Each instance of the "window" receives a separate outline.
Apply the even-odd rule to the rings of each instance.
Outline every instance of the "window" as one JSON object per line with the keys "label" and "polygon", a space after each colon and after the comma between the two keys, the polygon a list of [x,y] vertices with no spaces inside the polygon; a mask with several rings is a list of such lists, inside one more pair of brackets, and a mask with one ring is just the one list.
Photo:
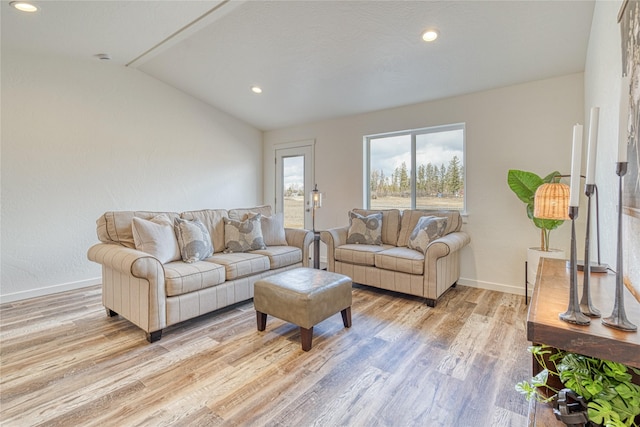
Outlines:
{"label": "window", "polygon": [[365,136],[366,163],[367,207],[371,209],[450,209],[465,210],[465,194],[464,151],[465,129],[464,124],[456,124],[375,135]]}

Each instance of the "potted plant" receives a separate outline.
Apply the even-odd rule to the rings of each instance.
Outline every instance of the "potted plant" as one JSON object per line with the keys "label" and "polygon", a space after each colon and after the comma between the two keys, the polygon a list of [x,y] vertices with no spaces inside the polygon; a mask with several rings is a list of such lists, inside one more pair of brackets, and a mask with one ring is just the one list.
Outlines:
{"label": "potted plant", "polygon": [[528,249],[527,258],[528,263],[527,268],[527,281],[534,284],[536,276],[538,263],[541,257],[565,259],[565,254],[563,250],[550,248],[550,233],[565,222],[562,220],[556,220],[542,219],[534,217],[534,201],[536,191],[542,184],[556,182],[560,179],[561,174],[557,171],[552,172],[543,178],[534,173],[526,171],[512,169],[508,171],[507,181],[509,186],[519,199],[525,203],[527,216],[531,219],[535,227],[539,228],[541,232],[540,243],[539,247],[533,247]]}
{"label": "potted plant", "polygon": [[[583,413],[584,419],[593,424],[608,427],[638,427],[640,411],[640,386],[632,382],[632,372],[640,376],[640,370],[618,363],[552,348],[544,345],[529,347],[529,350],[543,370],[530,380],[516,384],[516,390],[525,395],[528,401],[534,398],[542,403],[557,400],[559,394],[563,396],[571,394],[577,396],[576,401],[586,403]],[[555,416],[567,424],[574,424],[576,412],[558,409],[556,401]],[[564,389],[555,388],[553,382],[562,384]],[[574,419],[568,421],[569,416]]]}

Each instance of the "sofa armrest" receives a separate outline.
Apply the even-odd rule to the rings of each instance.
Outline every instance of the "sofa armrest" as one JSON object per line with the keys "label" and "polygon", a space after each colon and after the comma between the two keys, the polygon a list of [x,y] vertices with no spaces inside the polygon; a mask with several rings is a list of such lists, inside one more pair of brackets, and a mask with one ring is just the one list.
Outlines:
{"label": "sofa armrest", "polygon": [[90,248],[87,255],[88,259],[102,265],[102,300],[104,306],[123,316],[149,333],[160,330],[166,326],[166,298],[164,269],[162,263],[154,257],[148,254],[137,250],[114,244],[99,243]]}
{"label": "sofa armrest", "polygon": [[288,245],[296,247],[302,249],[302,262],[304,267],[309,267],[309,247],[313,240],[313,232],[305,229],[285,228],[285,235]]}
{"label": "sofa armrest", "polygon": [[468,244],[470,243],[470,236],[465,232],[460,231],[450,233],[440,238],[435,240],[428,245],[425,255],[424,276],[425,298],[436,300],[445,290],[459,279],[460,271],[460,266],[459,251]]}
{"label": "sofa armrest", "polygon": [[335,271],[335,248],[340,246],[346,244],[349,226],[345,226],[321,231],[320,235],[321,241],[325,243],[327,247],[327,271]]}
{"label": "sofa armrest", "polygon": [[430,243],[427,247],[425,255],[425,262],[434,261],[440,258],[448,255],[453,252],[460,250],[470,242],[470,236],[465,232],[460,231],[458,232],[453,232],[439,238]]}
{"label": "sofa armrest", "polygon": [[164,270],[159,260],[147,253],[115,244],[100,243],[95,245],[90,248],[87,255],[89,260],[93,261],[121,273],[128,274],[138,278],[151,279],[164,283]]}

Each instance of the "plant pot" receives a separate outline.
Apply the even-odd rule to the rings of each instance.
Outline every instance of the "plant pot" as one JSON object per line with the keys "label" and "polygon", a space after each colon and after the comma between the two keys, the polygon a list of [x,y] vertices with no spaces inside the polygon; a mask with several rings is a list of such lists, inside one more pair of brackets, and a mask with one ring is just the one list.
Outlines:
{"label": "plant pot", "polygon": [[535,285],[538,268],[540,258],[566,259],[564,250],[556,249],[549,249],[549,251],[545,251],[541,250],[537,247],[528,248],[527,257],[527,283],[532,286]]}

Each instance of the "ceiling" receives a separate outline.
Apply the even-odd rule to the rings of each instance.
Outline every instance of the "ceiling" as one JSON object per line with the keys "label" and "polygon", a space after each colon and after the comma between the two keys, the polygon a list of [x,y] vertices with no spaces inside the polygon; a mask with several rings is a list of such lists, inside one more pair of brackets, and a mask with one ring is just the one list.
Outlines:
{"label": "ceiling", "polygon": [[[275,1],[170,1],[73,1],[33,0],[41,9],[35,14],[20,13],[1,0],[2,49],[16,49],[38,55],[56,55],[75,60],[98,61],[95,54],[108,53],[112,59],[104,66],[127,66],[135,68],[263,130],[268,130],[426,101],[583,71],[595,1],[478,1],[329,1],[325,0]],[[425,43],[420,36],[426,28],[436,28],[441,35],[435,42]],[[264,93],[257,95],[250,91],[251,85],[259,85]]]}

